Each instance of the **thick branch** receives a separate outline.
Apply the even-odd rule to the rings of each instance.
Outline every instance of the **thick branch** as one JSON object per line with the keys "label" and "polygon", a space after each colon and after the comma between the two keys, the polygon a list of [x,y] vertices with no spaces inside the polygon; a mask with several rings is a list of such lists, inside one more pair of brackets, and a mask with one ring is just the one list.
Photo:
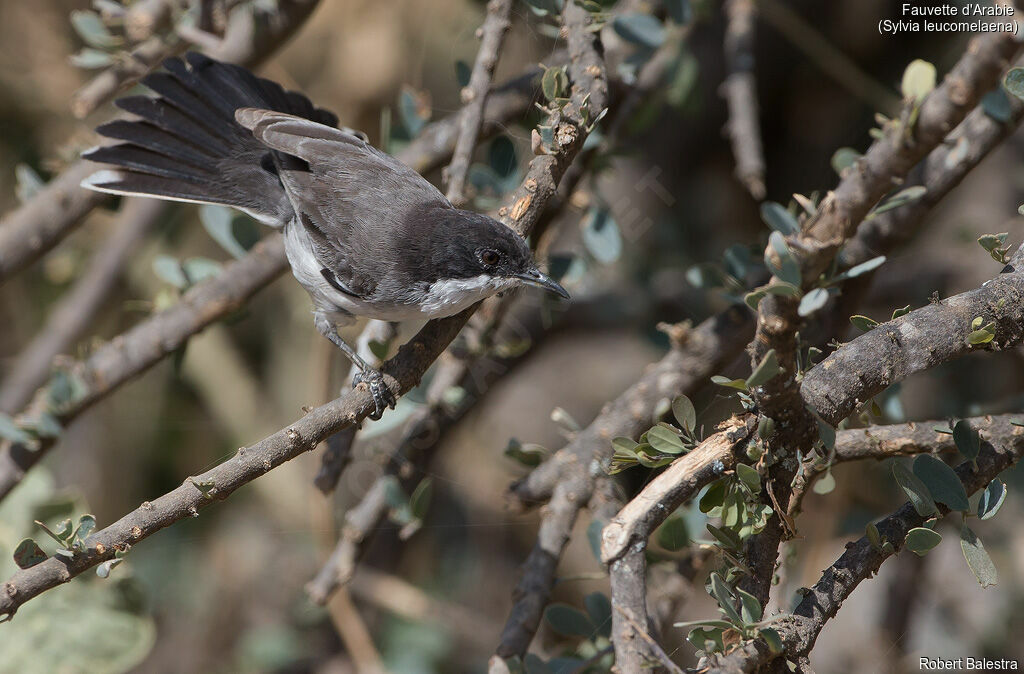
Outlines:
{"label": "thick branch", "polygon": [[[781,618],[772,624],[782,637],[786,657],[791,659],[809,653],[825,624],[836,615],[843,603],[862,581],[873,576],[885,560],[892,555],[881,548],[874,548],[866,536],[847,544],[844,554],[825,571],[820,580],[808,591],[791,616]],[[1024,429],[1012,425],[1008,417],[997,417],[983,426],[982,448],[977,458],[978,469],[974,470],[968,461],[955,469],[969,495],[983,488],[1002,471],[1018,462],[1024,454]],[[731,652],[710,658],[708,672],[730,674],[753,671],[773,658],[766,644],[759,640],[746,642]],[[907,532],[926,520],[908,503],[876,524],[881,537],[892,544],[895,552],[902,549]],[[938,505],[943,514],[949,511],[944,505]]]}
{"label": "thick branch", "polygon": [[[800,390],[805,403],[811,406],[829,423],[836,424],[889,386],[910,376],[973,351],[986,350],[1003,350],[1018,345],[1024,337],[1024,271],[1002,274],[979,288],[926,306],[880,325],[842,346],[805,374]],[[989,343],[975,346],[969,343],[968,336],[973,330],[971,321],[980,316],[984,325],[992,321],[995,338]]]}
{"label": "thick branch", "polygon": [[462,90],[461,95],[464,105],[459,117],[460,128],[450,164],[447,170],[447,197],[457,207],[466,203],[465,186],[471,159],[482,126],[484,110],[493,75],[505,36],[511,24],[512,0],[490,0],[487,6],[487,14],[480,31],[481,43],[468,85]]}

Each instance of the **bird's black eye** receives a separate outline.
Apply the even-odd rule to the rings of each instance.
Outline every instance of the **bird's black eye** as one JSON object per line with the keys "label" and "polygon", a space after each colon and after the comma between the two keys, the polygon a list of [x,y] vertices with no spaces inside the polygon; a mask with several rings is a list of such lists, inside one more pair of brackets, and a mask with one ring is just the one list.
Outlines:
{"label": "bird's black eye", "polygon": [[490,249],[486,249],[480,252],[480,260],[486,265],[495,265],[500,261],[500,256],[498,252]]}

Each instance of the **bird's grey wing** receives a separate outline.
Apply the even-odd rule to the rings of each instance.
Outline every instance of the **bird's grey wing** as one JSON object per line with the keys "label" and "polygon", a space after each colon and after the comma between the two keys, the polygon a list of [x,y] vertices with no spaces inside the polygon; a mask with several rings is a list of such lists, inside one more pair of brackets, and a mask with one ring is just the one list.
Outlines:
{"label": "bird's grey wing", "polygon": [[364,298],[373,293],[380,276],[380,270],[374,267],[374,260],[388,253],[385,247],[395,243],[383,239],[382,234],[408,231],[407,222],[425,207],[453,208],[437,189],[411,168],[366,143],[358,137],[341,130],[283,113],[248,108],[235,111],[237,121],[268,147],[277,151],[280,178],[301,222],[308,232],[316,257],[350,293]]}

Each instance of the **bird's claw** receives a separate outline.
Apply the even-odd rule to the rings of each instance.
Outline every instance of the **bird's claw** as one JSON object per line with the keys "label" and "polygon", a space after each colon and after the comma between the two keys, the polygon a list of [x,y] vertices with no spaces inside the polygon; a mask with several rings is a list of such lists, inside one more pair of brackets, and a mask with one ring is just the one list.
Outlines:
{"label": "bird's claw", "polygon": [[397,401],[394,395],[386,384],[382,375],[378,370],[367,369],[355,374],[352,381],[353,389],[361,383],[366,383],[374,401],[375,411],[367,416],[372,420],[379,420],[387,408],[394,409]]}

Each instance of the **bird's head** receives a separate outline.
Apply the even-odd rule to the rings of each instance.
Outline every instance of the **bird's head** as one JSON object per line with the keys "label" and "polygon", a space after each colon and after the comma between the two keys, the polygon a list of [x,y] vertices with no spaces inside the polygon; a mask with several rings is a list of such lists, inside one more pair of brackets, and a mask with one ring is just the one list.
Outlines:
{"label": "bird's head", "polygon": [[522,284],[533,285],[568,299],[570,295],[560,284],[539,269],[525,240],[505,225],[485,215],[467,211],[458,210],[451,213],[451,220],[438,230],[445,232],[443,239],[438,242],[436,264],[445,269],[443,276],[449,279],[469,281],[474,278],[498,290]]}

